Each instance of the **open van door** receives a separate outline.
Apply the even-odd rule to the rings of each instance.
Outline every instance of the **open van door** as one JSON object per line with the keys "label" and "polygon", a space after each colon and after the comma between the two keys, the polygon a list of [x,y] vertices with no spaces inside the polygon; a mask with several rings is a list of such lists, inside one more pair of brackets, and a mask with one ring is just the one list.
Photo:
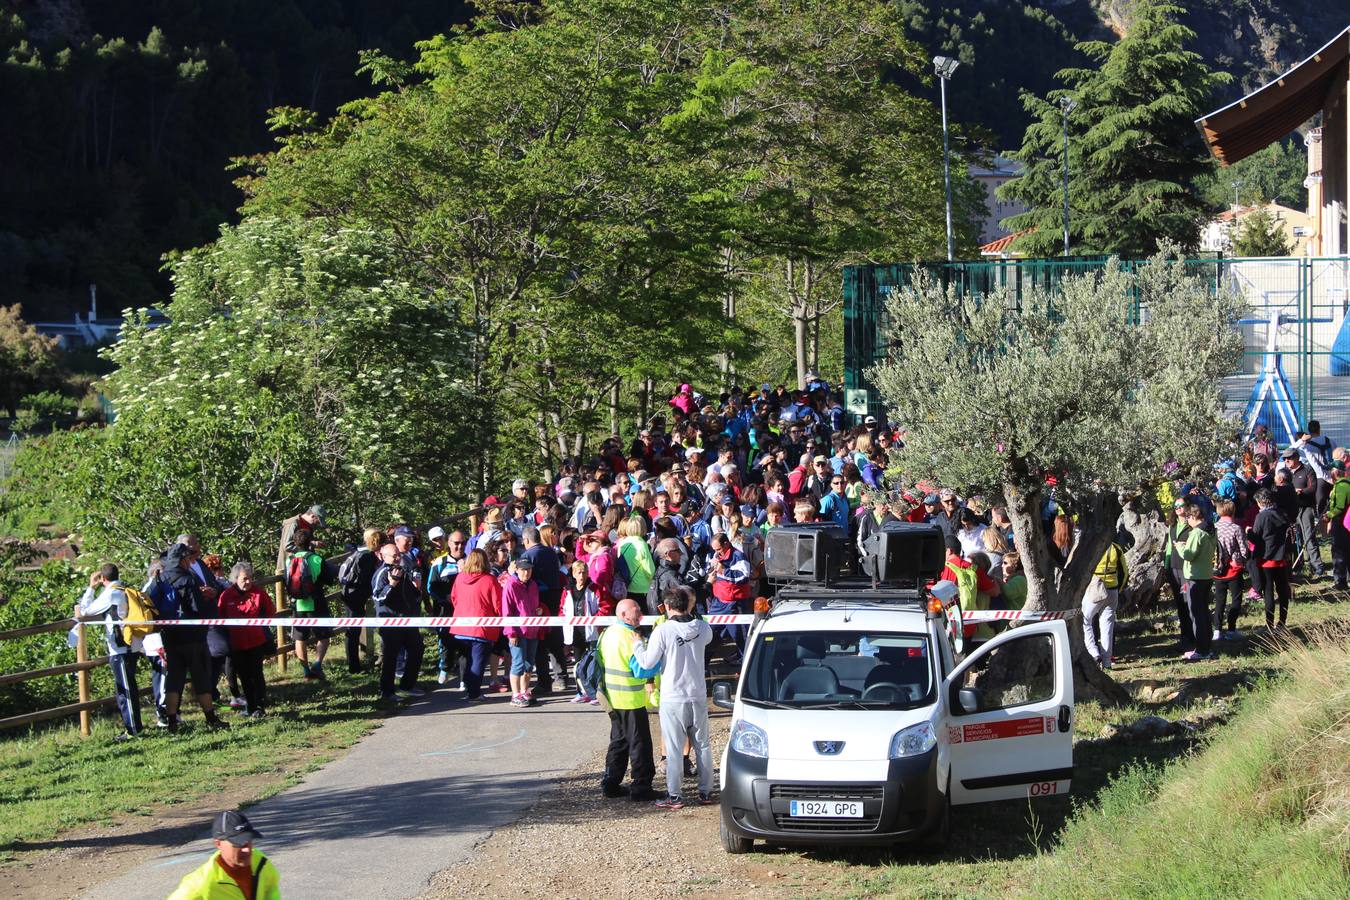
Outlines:
{"label": "open van door", "polygon": [[1070,642],[1065,621],[1046,621],[1015,628],[1000,634],[977,649],[943,682],[944,698],[949,710],[946,733],[938,737],[947,743],[951,772],[951,804],[962,804],[1062,794],[1069,790],[1072,773],[1073,692]]}

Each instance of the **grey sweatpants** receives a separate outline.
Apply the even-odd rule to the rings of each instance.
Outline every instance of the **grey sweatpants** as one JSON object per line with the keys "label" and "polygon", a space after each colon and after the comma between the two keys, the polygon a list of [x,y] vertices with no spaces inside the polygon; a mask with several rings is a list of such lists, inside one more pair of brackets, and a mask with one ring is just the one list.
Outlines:
{"label": "grey sweatpants", "polygon": [[687,736],[696,757],[700,793],[711,794],[713,770],[706,701],[699,702],[683,701],[668,701],[663,698],[659,708],[659,717],[662,735],[666,751],[666,769],[667,791],[670,796],[680,796],[683,775],[682,750]]}

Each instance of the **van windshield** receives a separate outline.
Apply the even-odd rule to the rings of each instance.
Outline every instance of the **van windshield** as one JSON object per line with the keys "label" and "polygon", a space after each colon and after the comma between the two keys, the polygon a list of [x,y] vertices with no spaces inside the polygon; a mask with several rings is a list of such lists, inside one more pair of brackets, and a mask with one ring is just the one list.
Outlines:
{"label": "van windshield", "polygon": [[832,631],[828,632],[778,632],[761,635],[754,650],[741,693],[742,700],[769,706],[789,706],[795,708],[852,708],[909,709],[931,704],[934,687],[928,638],[922,634],[883,632]]}

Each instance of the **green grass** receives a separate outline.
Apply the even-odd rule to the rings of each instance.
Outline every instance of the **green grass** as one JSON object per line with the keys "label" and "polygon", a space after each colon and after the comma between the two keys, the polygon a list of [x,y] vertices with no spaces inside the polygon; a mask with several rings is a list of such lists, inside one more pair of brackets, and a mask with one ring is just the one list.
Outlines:
{"label": "green grass", "polygon": [[[227,731],[208,731],[196,706],[184,706],[184,729],[174,736],[153,727],[153,708],[142,702],[151,724],[142,737],[125,745],[112,741],[120,723],[106,717],[96,719],[93,736],[82,739],[73,725],[0,741],[0,810],[0,859],[14,859],[14,855],[81,825],[113,821],[131,815],[147,815],[162,807],[194,802],[224,790],[238,779],[254,775],[252,801],[283,790],[376,727],[388,711],[376,703],[377,695],[369,676],[348,676],[341,665],[335,666],[327,685],[290,678],[269,684],[269,716],[253,721],[222,709],[221,715],[233,726]],[[268,666],[269,681],[275,677],[275,668]]]}
{"label": "green grass", "polygon": [[1286,674],[1265,682],[1247,695],[1237,716],[1214,736],[1201,753],[1165,768],[1133,767],[1102,793],[1096,803],[1073,817],[1061,835],[1058,847],[1035,867],[1031,894],[1048,897],[1164,897],[1229,896],[1330,897],[1350,895],[1346,866],[1350,858],[1350,656],[1345,630],[1330,630],[1310,646],[1297,645],[1288,651]]}

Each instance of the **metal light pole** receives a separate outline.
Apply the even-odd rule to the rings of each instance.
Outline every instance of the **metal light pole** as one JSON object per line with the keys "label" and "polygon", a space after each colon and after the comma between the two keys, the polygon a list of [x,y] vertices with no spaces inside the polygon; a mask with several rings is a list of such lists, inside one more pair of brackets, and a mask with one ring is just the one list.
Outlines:
{"label": "metal light pole", "polygon": [[1063,239],[1064,256],[1068,257],[1070,250],[1069,221],[1070,216],[1069,193],[1069,150],[1067,126],[1069,113],[1076,107],[1076,102],[1068,96],[1061,96],[1059,101],[1062,111],[1063,135]]}
{"label": "metal light pole", "polygon": [[935,71],[940,80],[941,106],[944,144],[944,174],[945,188],[947,261],[952,261],[954,257],[952,214],[952,194],[950,170],[948,124],[945,94],[945,85],[959,65],[959,60],[944,56],[936,56],[933,60]]}
{"label": "metal light pole", "polygon": [[1239,196],[1239,189],[1242,184],[1242,180],[1236,180],[1230,183],[1234,190],[1234,210],[1238,209],[1240,205]]}

